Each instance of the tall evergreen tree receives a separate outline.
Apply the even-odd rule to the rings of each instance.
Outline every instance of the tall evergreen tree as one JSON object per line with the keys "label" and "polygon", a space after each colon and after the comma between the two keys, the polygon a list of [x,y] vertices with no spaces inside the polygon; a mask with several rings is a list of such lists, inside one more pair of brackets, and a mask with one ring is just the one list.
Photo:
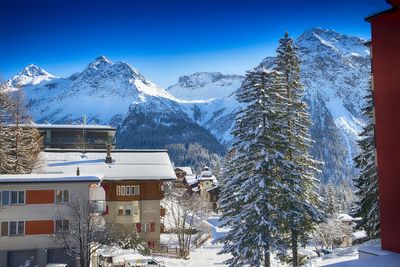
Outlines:
{"label": "tall evergreen tree", "polygon": [[225,262],[230,266],[241,266],[245,265],[256,266],[270,266],[270,256],[272,250],[286,250],[281,233],[282,210],[280,208],[281,199],[285,192],[286,188],[281,182],[281,167],[285,162],[284,156],[281,152],[282,143],[281,126],[284,117],[282,103],[284,88],[282,82],[283,77],[277,72],[260,69],[256,69],[247,73],[245,80],[237,97],[238,101],[244,105],[237,115],[233,132],[234,142],[224,164],[220,204],[223,226],[231,228],[229,232],[221,240],[224,244],[221,253],[230,253],[233,257]]}
{"label": "tall evergreen tree", "polygon": [[304,241],[308,239],[308,233],[312,230],[314,223],[318,221],[321,214],[317,206],[319,196],[317,192],[315,175],[318,171],[319,163],[311,158],[309,151],[313,143],[309,133],[309,129],[312,124],[307,105],[302,99],[304,94],[304,90],[300,80],[300,60],[295,46],[293,41],[286,32],[284,37],[280,39],[275,63],[277,71],[281,72],[283,76],[287,102],[286,109],[287,112],[286,117],[285,134],[290,144],[285,150],[285,154],[287,162],[286,174],[283,177],[285,185],[290,189],[290,193],[285,196],[285,214],[287,218],[285,224],[291,236],[290,241],[293,259],[293,266],[298,266],[299,262],[298,251],[298,246],[299,240]]}
{"label": "tall evergreen tree", "polygon": [[370,239],[376,238],[380,236],[380,223],[378,189],[378,179],[375,161],[375,136],[373,116],[373,103],[372,90],[371,93],[366,96],[367,103],[363,110],[363,114],[368,118],[368,123],[360,134],[361,140],[357,141],[360,148],[360,154],[354,159],[356,166],[360,171],[359,176],[354,181],[354,185],[356,188],[356,195],[358,198],[355,208],[355,215],[362,218],[361,225],[366,231]]}

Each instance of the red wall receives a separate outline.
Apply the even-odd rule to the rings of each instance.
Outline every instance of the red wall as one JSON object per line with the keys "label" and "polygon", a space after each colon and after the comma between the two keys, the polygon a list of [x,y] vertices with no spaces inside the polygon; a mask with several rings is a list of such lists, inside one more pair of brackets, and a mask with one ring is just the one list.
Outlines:
{"label": "red wall", "polygon": [[390,12],[371,18],[372,34],[371,47],[372,45],[372,60],[376,129],[376,139],[378,172],[379,196],[380,200],[382,249],[398,252],[400,253],[400,10],[394,12]]}

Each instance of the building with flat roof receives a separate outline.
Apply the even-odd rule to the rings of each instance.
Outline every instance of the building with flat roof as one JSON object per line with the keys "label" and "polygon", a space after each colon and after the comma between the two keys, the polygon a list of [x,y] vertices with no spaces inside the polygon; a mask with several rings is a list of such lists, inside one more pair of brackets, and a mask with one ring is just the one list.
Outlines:
{"label": "building with flat roof", "polygon": [[[96,197],[104,198],[104,190],[97,186],[103,178],[103,175],[86,173],[85,175],[79,176],[72,174],[51,174],[0,175],[0,266],[16,267],[25,266],[26,261],[30,261],[30,266],[36,266],[43,267],[49,262],[65,262],[70,264],[70,266],[75,266],[74,260],[65,256],[65,251],[57,246],[52,238],[57,231],[64,230],[69,228],[69,221],[64,219],[60,221],[58,214],[64,212],[68,211],[67,203],[78,197],[84,200],[93,200],[92,190],[96,191]],[[99,196],[99,189],[101,189],[103,196]]]}
{"label": "building with flat roof", "polygon": [[82,125],[52,124],[33,124],[34,127],[37,128],[43,139],[44,148],[79,149],[105,149],[107,143],[110,143],[114,148],[116,144],[115,136],[116,128],[105,125],[88,125],[80,124]]}

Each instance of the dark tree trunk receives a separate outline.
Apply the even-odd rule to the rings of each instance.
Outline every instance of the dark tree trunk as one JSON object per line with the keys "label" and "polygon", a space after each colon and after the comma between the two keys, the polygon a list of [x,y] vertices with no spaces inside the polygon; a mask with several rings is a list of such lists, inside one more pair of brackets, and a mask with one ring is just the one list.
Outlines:
{"label": "dark tree trunk", "polygon": [[265,247],[264,250],[264,267],[270,267],[270,254],[269,247]]}
{"label": "dark tree trunk", "polygon": [[291,232],[291,239],[292,247],[293,263],[293,267],[297,267],[299,266],[298,253],[298,235],[297,231],[292,229]]}

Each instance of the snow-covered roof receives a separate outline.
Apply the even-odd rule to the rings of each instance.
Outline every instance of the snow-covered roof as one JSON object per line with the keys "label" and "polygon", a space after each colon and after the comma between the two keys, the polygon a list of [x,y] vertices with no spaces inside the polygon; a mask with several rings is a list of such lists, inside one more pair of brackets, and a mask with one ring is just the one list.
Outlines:
{"label": "snow-covered roof", "polygon": [[207,189],[206,192],[209,192],[214,190],[218,188],[219,186],[220,185],[216,185],[212,187]]}
{"label": "snow-covered roof", "polygon": [[367,234],[365,230],[362,230],[354,232],[353,231],[352,236],[353,240],[362,239],[367,237]]}
{"label": "snow-covered roof", "polygon": [[82,176],[90,173],[100,173],[104,175],[104,180],[175,180],[176,178],[170,159],[166,150],[116,150],[111,152],[112,164],[105,163],[106,152],[101,150],[91,150],[84,153],[77,150],[47,150],[41,153],[40,158],[45,164],[36,171],[39,173],[52,173],[57,172],[65,174],[70,174],[75,173],[78,166]]}
{"label": "snow-covered roof", "polygon": [[104,130],[116,131],[116,128],[113,127],[108,125],[92,125],[74,124],[34,124],[35,127],[41,129],[83,129]]}
{"label": "snow-covered roof", "polygon": [[187,184],[190,185],[190,186],[198,183],[198,180],[197,180],[195,175],[186,175],[185,178]]}
{"label": "snow-covered roof", "polygon": [[79,176],[74,175],[58,174],[24,174],[4,175],[0,175],[0,183],[37,183],[44,182],[49,183],[54,182],[58,183],[81,182],[100,182],[103,178],[103,174],[89,174]]}
{"label": "snow-covered roof", "polygon": [[355,218],[347,214],[343,213],[338,215],[338,219],[342,221],[343,222],[349,222],[358,221],[362,219],[360,218]]}
{"label": "snow-covered roof", "polygon": [[193,192],[199,192],[200,191],[199,187],[195,187],[191,189]]}
{"label": "snow-covered roof", "polygon": [[191,167],[177,167],[174,169],[179,169],[185,172],[187,176],[188,175],[193,175],[193,172]]}
{"label": "snow-covered roof", "polygon": [[132,249],[122,249],[118,247],[114,246],[104,246],[102,247],[96,251],[97,255],[100,255],[104,257],[112,257],[113,264],[124,264],[125,261],[132,262],[138,261],[136,262],[146,261],[152,259],[152,257],[140,255],[136,250]]}
{"label": "snow-covered roof", "polygon": [[[19,124],[20,127],[34,127],[38,129],[64,129],[83,130],[81,129],[90,130],[99,130],[116,131],[116,128],[113,127],[108,125],[97,125],[69,124],[39,124],[33,123],[31,124]],[[8,124],[4,126],[8,126],[11,127],[17,125],[13,124]]]}

